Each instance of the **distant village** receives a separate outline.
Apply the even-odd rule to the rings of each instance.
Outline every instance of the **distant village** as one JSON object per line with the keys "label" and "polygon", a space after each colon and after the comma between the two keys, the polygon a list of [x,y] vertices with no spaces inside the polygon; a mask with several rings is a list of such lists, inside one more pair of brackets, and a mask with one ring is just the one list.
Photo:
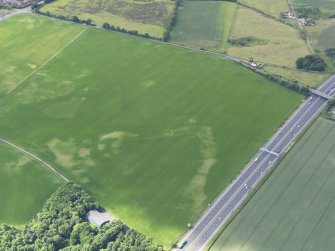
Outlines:
{"label": "distant village", "polygon": [[[298,17],[299,24],[303,26],[311,26],[315,25],[315,22],[313,18],[307,17],[300,17],[299,19]],[[292,12],[282,12],[281,15],[282,18],[285,19],[294,19],[295,17],[294,13]]]}
{"label": "distant village", "polygon": [[0,0],[0,5],[16,8],[22,8],[27,6],[33,3],[40,1],[41,0]]}

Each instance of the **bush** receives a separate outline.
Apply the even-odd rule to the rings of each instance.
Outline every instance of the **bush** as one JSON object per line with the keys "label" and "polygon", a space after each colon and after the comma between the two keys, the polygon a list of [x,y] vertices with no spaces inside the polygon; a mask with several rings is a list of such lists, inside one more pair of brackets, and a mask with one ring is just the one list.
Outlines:
{"label": "bush", "polygon": [[313,71],[323,71],[326,69],[327,65],[323,59],[318,55],[316,54],[312,54],[314,55],[306,55],[308,56],[298,58],[296,62],[297,69],[301,69]]}
{"label": "bush", "polygon": [[179,5],[180,7],[181,1],[182,0],[176,0],[175,3],[174,8],[168,19],[168,20],[165,26],[165,30],[163,36],[163,41],[167,41],[169,39],[170,35],[170,33],[175,23],[177,18],[177,13]]}
{"label": "bush", "polygon": [[243,37],[235,39],[228,39],[228,43],[234,46],[242,47],[253,46],[251,45],[261,44],[265,44],[266,42],[266,41],[256,38],[252,36],[246,36],[248,37]]}

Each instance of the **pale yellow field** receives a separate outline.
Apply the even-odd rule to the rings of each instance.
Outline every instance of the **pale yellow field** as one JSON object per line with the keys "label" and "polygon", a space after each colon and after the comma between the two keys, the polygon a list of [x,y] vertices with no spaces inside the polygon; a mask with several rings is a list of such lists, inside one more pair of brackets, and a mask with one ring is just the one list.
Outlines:
{"label": "pale yellow field", "polygon": [[235,22],[232,29],[231,38],[240,38],[249,36],[253,36],[266,42],[266,44],[260,44],[248,47],[236,47],[230,46],[228,50],[228,54],[248,60],[248,59],[252,58],[258,61],[282,65],[295,67],[295,62],[297,58],[307,55],[309,52],[304,40],[300,36],[298,30],[282,23],[265,17],[258,13],[245,7],[238,6]]}
{"label": "pale yellow field", "polygon": [[254,7],[277,18],[280,17],[280,13],[289,11],[289,7],[287,1],[285,0],[238,0],[238,2],[245,4],[249,6]]}
{"label": "pale yellow field", "polygon": [[288,69],[277,67],[267,66],[262,69],[265,71],[274,74],[282,76],[282,77],[292,81],[296,80],[300,82],[300,84],[307,85],[305,86],[317,87],[321,85],[326,79],[330,77],[331,74],[327,73],[317,73],[300,71],[292,69]]}
{"label": "pale yellow field", "polygon": [[129,0],[109,0],[101,2],[95,2],[88,0],[57,0],[41,8],[41,12],[49,12],[58,15],[63,15],[67,17],[77,16],[81,19],[92,19],[97,25],[101,25],[106,22],[117,27],[123,28],[127,30],[136,30],[141,34],[147,33],[152,36],[159,38],[163,36],[164,30],[164,26],[173,9],[174,1],[164,0],[135,1]]}

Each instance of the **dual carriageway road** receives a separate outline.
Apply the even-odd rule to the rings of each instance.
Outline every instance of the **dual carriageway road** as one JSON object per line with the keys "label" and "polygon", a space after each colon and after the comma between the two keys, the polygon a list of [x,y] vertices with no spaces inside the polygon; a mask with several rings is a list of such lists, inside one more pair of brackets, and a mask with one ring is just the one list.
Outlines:
{"label": "dual carriageway road", "polygon": [[[180,241],[176,250],[195,251],[203,250],[209,243],[219,232],[232,215],[245,200],[252,189],[261,181],[264,176],[276,163],[280,159],[280,155],[286,152],[303,131],[320,113],[326,106],[329,100],[326,98],[313,93],[309,98],[305,100],[286,122],[260,150],[252,160],[247,165],[240,174],[216,199],[213,203],[204,213],[194,226],[184,236]],[[325,94],[324,96],[334,97],[335,93],[335,74],[319,88],[318,91]]]}

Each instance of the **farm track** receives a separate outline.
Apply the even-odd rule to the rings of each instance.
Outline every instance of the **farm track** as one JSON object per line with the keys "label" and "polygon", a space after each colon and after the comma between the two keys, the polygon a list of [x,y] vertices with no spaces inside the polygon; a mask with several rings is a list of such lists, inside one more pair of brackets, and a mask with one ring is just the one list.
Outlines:
{"label": "farm track", "polygon": [[1,142],[8,145],[12,147],[18,151],[19,151],[31,157],[41,163],[49,169],[56,175],[62,179],[66,182],[67,182],[70,180],[68,179],[53,167],[45,161],[40,158],[34,154],[26,150],[21,147],[14,144],[2,138],[0,138],[0,142]]}
{"label": "farm track", "polygon": [[295,10],[290,0],[287,0],[287,2],[291,11],[294,15],[294,18],[296,21],[300,30],[305,34],[306,42],[308,48],[313,55],[315,53],[313,48],[311,44],[311,41],[309,35],[302,25],[301,25],[299,21]]}
{"label": "farm track", "polygon": [[[41,163],[54,173],[55,175],[59,177],[66,182],[70,180],[67,178],[48,163],[36,155],[26,150],[19,146],[14,144],[9,141],[2,138],[0,138],[0,142],[1,142],[10,146],[18,151],[19,151],[31,157]],[[51,57],[34,71],[21,81],[22,82],[13,89],[13,90],[8,93],[8,95],[15,92],[17,89],[41,69],[51,62],[53,60],[61,53],[67,48],[70,46],[89,29],[87,28],[86,28],[72,39],[71,41],[60,50]],[[7,15],[0,18],[0,21],[6,20],[6,19],[16,15],[25,14],[31,14],[30,8],[26,8],[24,9],[19,9]]]}

